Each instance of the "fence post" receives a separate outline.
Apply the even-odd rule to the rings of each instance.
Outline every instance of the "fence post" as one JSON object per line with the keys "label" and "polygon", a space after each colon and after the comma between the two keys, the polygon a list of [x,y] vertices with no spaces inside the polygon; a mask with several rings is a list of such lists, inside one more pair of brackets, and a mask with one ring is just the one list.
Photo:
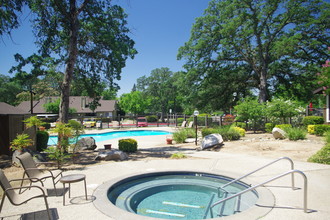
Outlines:
{"label": "fence post", "polygon": [[169,122],[170,124],[168,112],[167,114],[167,125],[169,128]]}
{"label": "fence post", "polygon": [[206,115],[205,118],[205,127],[208,127],[208,115]]}
{"label": "fence post", "polygon": [[178,117],[177,112],[175,115],[175,127],[179,126],[178,125],[178,119],[177,121]]}
{"label": "fence post", "polygon": [[222,126],[222,115],[220,116],[219,125]]}

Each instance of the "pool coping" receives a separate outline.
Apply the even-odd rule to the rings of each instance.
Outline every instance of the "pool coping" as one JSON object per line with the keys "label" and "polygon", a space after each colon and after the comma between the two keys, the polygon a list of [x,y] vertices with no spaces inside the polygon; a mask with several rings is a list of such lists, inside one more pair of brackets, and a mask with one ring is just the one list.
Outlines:
{"label": "pool coping", "polygon": [[[155,218],[151,217],[143,216],[133,213],[126,211],[116,206],[110,202],[107,196],[107,192],[111,186],[124,179],[134,177],[132,176],[144,175],[148,176],[154,173],[183,172],[189,172],[204,173],[216,175],[227,176],[232,178],[236,178],[234,174],[226,172],[213,172],[202,170],[191,169],[187,169],[181,170],[177,169],[175,170],[172,169],[168,170],[164,170],[148,172],[138,172],[133,175],[127,175],[112,179],[108,181],[96,188],[93,194],[94,198],[97,198],[93,202],[95,208],[104,214],[112,218],[120,220],[129,220],[133,219],[138,220],[158,220],[162,218]],[[216,220],[224,219],[228,220],[249,219],[258,219],[266,215],[271,211],[275,204],[275,198],[273,194],[270,190],[265,187],[259,187],[254,190],[258,193],[259,198],[254,206],[240,213],[229,216],[216,218],[212,218]],[[256,185],[257,183],[253,181],[248,178],[245,178],[244,183],[249,184]]]}

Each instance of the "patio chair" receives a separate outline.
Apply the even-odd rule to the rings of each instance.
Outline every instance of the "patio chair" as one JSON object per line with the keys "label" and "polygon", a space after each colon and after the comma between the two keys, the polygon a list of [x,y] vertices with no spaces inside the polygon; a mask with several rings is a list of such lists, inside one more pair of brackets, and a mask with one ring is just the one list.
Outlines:
{"label": "patio chair", "polygon": [[187,123],[187,121],[183,121],[181,125],[182,128],[185,128]]}
{"label": "patio chair", "polygon": [[194,123],[193,121],[190,121],[188,127],[188,128],[192,128]]}
{"label": "patio chair", "polygon": [[[34,182],[39,182],[44,186],[43,182],[47,179],[51,178],[53,183],[56,196],[57,196],[56,184],[63,175],[62,176],[62,171],[58,169],[57,170],[53,170],[45,169],[38,168],[36,163],[33,159],[30,153],[26,152],[17,157],[21,163],[24,169],[23,179],[24,179],[26,174],[29,179],[30,179],[30,185]],[[23,181],[22,180],[21,185],[22,186],[23,185]]]}
{"label": "patio chair", "polygon": [[[51,219],[50,214],[49,206],[48,205],[47,198],[48,194],[46,189],[42,187],[33,185],[34,186],[13,187],[10,183],[10,182],[17,181],[23,181],[27,179],[14,179],[10,181],[9,182],[7,178],[4,174],[3,170],[0,169],[0,182],[1,188],[4,190],[0,206],[0,212],[1,212],[4,202],[6,196],[7,196],[11,204],[18,206],[29,201],[30,200],[37,198],[44,198],[44,200],[49,220]],[[18,193],[15,191],[25,189],[22,193]]]}

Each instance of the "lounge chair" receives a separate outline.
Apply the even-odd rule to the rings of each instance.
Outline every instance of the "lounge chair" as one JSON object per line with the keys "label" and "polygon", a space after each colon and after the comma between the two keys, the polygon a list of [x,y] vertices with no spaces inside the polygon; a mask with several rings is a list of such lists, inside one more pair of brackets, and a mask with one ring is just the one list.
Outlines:
{"label": "lounge chair", "polygon": [[187,121],[183,121],[181,125],[182,128],[185,128],[187,123]]}
{"label": "lounge chair", "polygon": [[[56,196],[57,196],[57,192],[55,184],[59,181],[60,177],[62,177],[62,171],[57,169],[57,170],[42,169],[38,168],[36,163],[33,159],[30,153],[26,152],[17,157],[21,163],[24,169],[23,180],[26,174],[29,179],[30,179],[30,184],[32,184],[32,182],[39,182],[44,186],[43,182],[47,179],[50,178],[52,179]],[[23,181],[22,180],[21,185],[22,186],[23,185]]]}
{"label": "lounge chair", "polygon": [[[4,202],[6,196],[7,196],[12,205],[18,206],[29,201],[30,200],[37,198],[44,198],[44,200],[49,220],[51,219],[50,214],[49,206],[48,205],[47,198],[48,194],[46,189],[42,187],[33,185],[34,186],[30,186],[12,187],[11,183],[9,182],[16,181],[23,181],[27,179],[14,179],[10,181],[8,181],[8,180],[4,174],[3,170],[0,169],[0,183],[1,187],[4,191],[0,206],[0,212],[1,212]],[[22,193],[18,193],[15,191],[25,189]]]}

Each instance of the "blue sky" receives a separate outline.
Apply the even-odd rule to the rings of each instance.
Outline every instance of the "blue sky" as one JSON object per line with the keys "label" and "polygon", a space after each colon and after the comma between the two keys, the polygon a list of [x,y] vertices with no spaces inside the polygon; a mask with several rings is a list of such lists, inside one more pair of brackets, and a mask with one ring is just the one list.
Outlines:
{"label": "blue sky", "polygon": [[[129,93],[136,82],[136,79],[144,75],[148,76],[154,68],[168,67],[173,72],[183,70],[182,66],[184,61],[178,61],[176,57],[179,47],[189,40],[191,28],[196,18],[202,16],[204,11],[207,7],[210,0],[114,0],[113,3],[120,4],[125,10],[128,15],[128,26],[132,32],[130,36],[135,42],[135,48],[139,51],[133,60],[127,60],[126,66],[122,71],[121,80],[117,82],[121,88],[118,94]],[[34,37],[28,23],[28,18],[26,14],[23,14],[20,19],[24,24],[12,33],[12,39],[4,35],[0,43],[0,74],[7,74],[9,69],[16,64],[13,55],[19,53],[26,57],[36,51],[34,44]]]}

